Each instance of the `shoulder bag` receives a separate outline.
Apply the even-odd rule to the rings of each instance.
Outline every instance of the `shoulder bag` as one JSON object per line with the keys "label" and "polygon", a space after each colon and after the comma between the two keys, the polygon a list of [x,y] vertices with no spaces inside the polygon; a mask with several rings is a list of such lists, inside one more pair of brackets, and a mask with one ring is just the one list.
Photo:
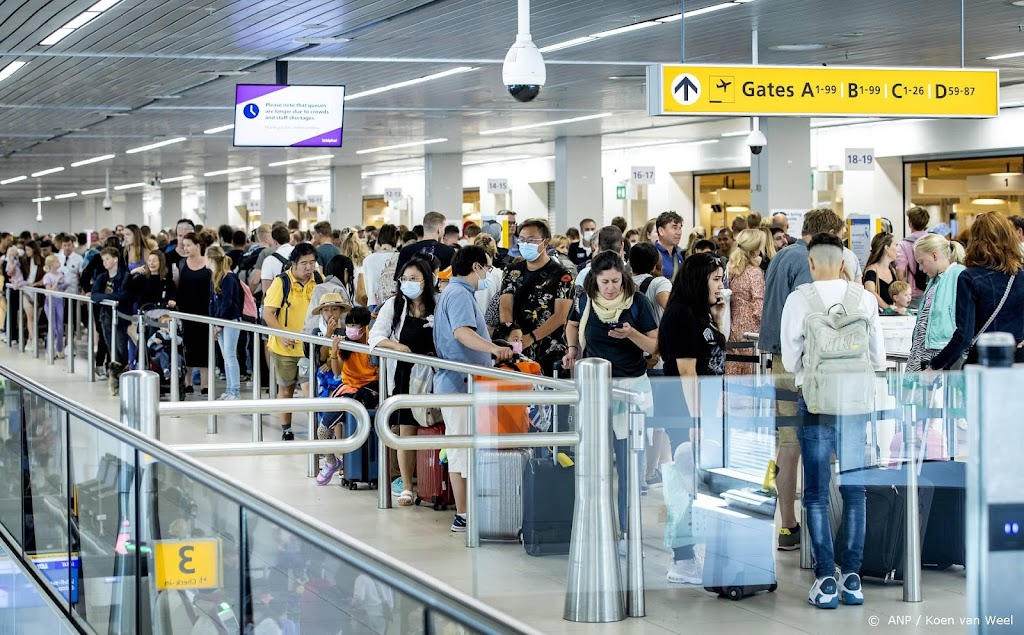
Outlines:
{"label": "shoulder bag", "polygon": [[949,370],[957,371],[962,369],[966,363],[969,354],[976,344],[979,338],[984,334],[994,321],[1000,312],[1009,296],[1011,290],[1016,276],[1011,275],[1001,299],[997,306],[982,328],[972,340],[966,351],[950,366]]}

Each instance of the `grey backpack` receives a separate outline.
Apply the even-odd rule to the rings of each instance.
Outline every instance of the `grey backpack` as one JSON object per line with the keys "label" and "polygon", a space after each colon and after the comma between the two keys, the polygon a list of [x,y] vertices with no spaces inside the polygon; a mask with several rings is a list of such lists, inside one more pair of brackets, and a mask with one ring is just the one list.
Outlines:
{"label": "grey backpack", "polygon": [[827,309],[812,282],[798,287],[811,309],[804,322],[805,335],[803,397],[810,412],[814,414],[841,415],[862,415],[874,410],[874,370],[870,358],[869,326],[871,316],[860,309],[860,302],[865,291],[861,285],[850,283],[843,301]]}

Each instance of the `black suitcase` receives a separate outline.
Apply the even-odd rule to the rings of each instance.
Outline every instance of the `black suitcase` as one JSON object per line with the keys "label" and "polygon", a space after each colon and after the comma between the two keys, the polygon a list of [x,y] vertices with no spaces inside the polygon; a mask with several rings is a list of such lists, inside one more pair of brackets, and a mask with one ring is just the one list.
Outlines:
{"label": "black suitcase", "polygon": [[564,468],[547,458],[535,458],[527,461],[523,483],[523,507],[522,540],[527,554],[534,556],[568,554],[570,550],[575,502],[575,467]]}
{"label": "black suitcase", "polygon": [[922,547],[922,565],[943,570],[955,565],[966,566],[966,464],[961,462],[942,461],[924,463],[923,472],[935,485],[930,514],[930,521],[924,536]]}
{"label": "black suitcase", "polygon": [[[863,555],[860,576],[881,579],[886,583],[903,580],[905,557],[906,489],[903,485],[882,484],[866,486],[866,523]],[[935,489],[927,479],[919,478],[919,491],[920,528],[922,537],[929,523],[932,500]],[[835,547],[837,561],[841,556],[844,531],[840,531]],[[891,470],[896,475],[890,482],[897,483],[906,480],[900,472]]]}

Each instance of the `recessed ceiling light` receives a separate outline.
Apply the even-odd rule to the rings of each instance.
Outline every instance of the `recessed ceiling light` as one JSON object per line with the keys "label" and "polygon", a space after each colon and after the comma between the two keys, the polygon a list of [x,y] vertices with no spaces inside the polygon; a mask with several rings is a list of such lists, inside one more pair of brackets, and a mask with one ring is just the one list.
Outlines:
{"label": "recessed ceiling light", "polygon": [[1012,0],[1010,3],[1011,5],[1019,7],[1024,7],[1024,0]]}
{"label": "recessed ceiling light", "polygon": [[294,181],[295,184],[303,184],[319,182],[325,182],[330,180],[330,177],[312,177],[314,178],[299,179]]}
{"label": "recessed ceiling light", "polygon": [[808,43],[804,44],[784,44],[769,46],[770,50],[785,52],[808,52],[826,50],[832,48],[833,45],[816,43]]}
{"label": "recessed ceiling light", "polygon": [[726,138],[744,136],[749,135],[751,131],[747,130],[739,131],[724,133],[721,134],[721,136]]}
{"label": "recessed ceiling light", "polygon": [[3,68],[0,72],[0,81],[5,80],[27,64],[27,62],[18,61],[14,61],[9,64]]}
{"label": "recessed ceiling light", "polygon": [[183,95],[148,95],[147,98],[152,99],[164,100],[173,99],[181,99]]}
{"label": "recessed ceiling light", "polygon": [[998,198],[980,198],[971,200],[971,204],[976,205],[1001,205],[1006,203],[1006,201],[1002,199]]}
{"label": "recessed ceiling light", "polygon": [[656,26],[660,23],[653,21],[640,22],[592,34],[591,37],[598,38],[608,37],[639,30],[651,27]]}
{"label": "recessed ceiling light", "polygon": [[59,28],[39,43],[40,46],[51,46],[56,44],[75,31],[75,29],[69,28]]}
{"label": "recessed ceiling light", "polygon": [[58,172],[63,171],[65,167],[58,167],[36,172],[30,175],[34,178],[39,177]]}
{"label": "recessed ceiling light", "polygon": [[477,69],[474,67],[463,66],[433,74],[399,82],[376,88],[348,95],[345,97],[345,101],[353,100],[401,88],[431,81],[454,75],[469,72]]}
{"label": "recessed ceiling light", "polygon": [[229,124],[204,130],[204,134],[214,134],[225,131],[234,129],[234,124]]}
{"label": "recessed ceiling light", "polygon": [[3,180],[0,180],[0,185],[5,185],[25,180],[30,177],[23,175],[19,176]]}
{"label": "recessed ceiling light", "polygon": [[78,193],[74,192],[70,192],[72,193],[68,193],[57,195],[56,194],[53,198],[56,200],[66,199],[78,196]]}
{"label": "recessed ceiling light", "polygon": [[572,47],[596,40],[597,38],[590,36],[585,36],[542,47],[538,50],[542,53],[545,53],[557,51],[563,49]]}
{"label": "recessed ceiling light", "polygon": [[47,202],[52,200],[52,198],[48,196],[44,197],[40,197],[32,199],[32,202],[35,203]]}
{"label": "recessed ceiling light", "polygon": [[309,44],[324,45],[345,43],[351,41],[350,38],[340,37],[301,37],[294,40],[296,43],[305,44]]}
{"label": "recessed ceiling light", "polygon": [[138,147],[126,150],[126,154],[133,154],[150,150],[182,142],[187,141],[187,137],[176,137],[178,138],[169,139]]}
{"label": "recessed ceiling light", "polygon": [[580,122],[596,119],[608,117],[613,113],[599,113],[601,114],[590,115],[560,120],[551,121],[499,129],[485,130],[479,132],[480,135],[489,135],[528,129]]}
{"label": "recessed ceiling light", "polygon": [[78,167],[107,160],[113,159],[115,157],[114,153],[100,156],[72,163],[71,162],[71,167]]}
{"label": "recessed ceiling light", "polygon": [[421,146],[440,143],[449,141],[446,137],[426,140],[385,146],[360,150],[355,153],[358,154],[366,154],[404,148]]}
{"label": "recessed ceiling light", "polygon": [[1024,52],[1016,52],[1012,53],[990,56],[986,57],[985,59],[994,61],[1015,58],[1020,57],[1024,57]]}
{"label": "recessed ceiling light", "polygon": [[113,189],[118,191],[136,188],[143,187],[147,184],[143,182],[137,182],[135,183],[127,184],[116,186]]}
{"label": "recessed ceiling light", "polygon": [[646,81],[646,75],[636,74],[634,75],[623,75],[611,76],[607,79],[614,81]]}
{"label": "recessed ceiling light", "polygon": [[217,176],[252,170],[256,168],[250,166],[246,166],[244,167],[240,167],[220,170],[204,173],[204,176],[207,177]]}
{"label": "recessed ceiling light", "polygon": [[269,167],[276,167],[293,164],[332,159],[335,155],[323,155],[317,156],[274,162],[268,164]]}
{"label": "recessed ceiling light", "polygon": [[105,188],[96,188],[98,189],[93,189],[82,191],[81,194],[82,196],[103,193],[104,193],[108,190]]}
{"label": "recessed ceiling light", "polygon": [[194,175],[184,175],[182,176],[175,177],[169,178],[165,178],[161,180],[162,184],[178,182],[194,179]]}

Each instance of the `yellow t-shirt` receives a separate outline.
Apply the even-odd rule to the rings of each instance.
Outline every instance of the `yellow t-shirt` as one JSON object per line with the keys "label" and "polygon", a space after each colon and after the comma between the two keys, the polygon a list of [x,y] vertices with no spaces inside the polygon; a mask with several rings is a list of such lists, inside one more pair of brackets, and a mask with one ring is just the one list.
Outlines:
{"label": "yellow t-shirt", "polygon": [[[274,308],[278,309],[278,320],[285,330],[301,333],[316,283],[313,275],[304,286],[296,281],[291,271],[285,272],[290,280],[289,303],[283,302],[283,286],[280,277],[275,278],[265,294],[264,307]],[[270,336],[267,348],[272,352],[283,356],[304,357],[302,342],[293,342],[291,347],[284,347],[276,336]]]}

